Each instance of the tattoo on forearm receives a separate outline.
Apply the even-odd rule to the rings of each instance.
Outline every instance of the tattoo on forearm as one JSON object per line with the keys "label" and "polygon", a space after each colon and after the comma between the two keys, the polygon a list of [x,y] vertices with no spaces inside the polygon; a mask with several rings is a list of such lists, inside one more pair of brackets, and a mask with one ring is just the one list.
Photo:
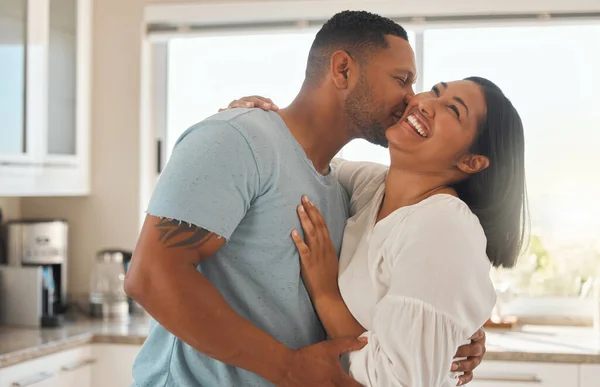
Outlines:
{"label": "tattoo on forearm", "polygon": [[191,249],[197,249],[203,245],[215,236],[215,234],[200,227],[176,220],[164,218],[161,218],[156,226],[155,226],[160,232],[159,240],[165,245],[170,248],[181,247],[185,247]]}

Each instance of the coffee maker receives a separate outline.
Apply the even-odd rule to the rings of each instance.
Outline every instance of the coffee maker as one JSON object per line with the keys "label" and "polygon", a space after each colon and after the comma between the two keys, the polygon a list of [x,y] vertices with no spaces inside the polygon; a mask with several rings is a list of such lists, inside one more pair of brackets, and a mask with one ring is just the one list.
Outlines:
{"label": "coffee maker", "polygon": [[[51,325],[56,324],[66,312],[67,304],[67,263],[68,241],[68,223],[62,219],[28,219],[26,220],[13,220],[6,223],[5,228],[5,239],[6,263],[9,268],[21,268],[21,275],[36,283],[28,285],[30,289],[40,289],[42,293],[38,301],[31,300],[32,308],[38,308],[45,325]],[[12,280],[12,288],[6,289],[5,285],[3,291],[8,294],[12,293],[11,300],[18,292],[19,282]],[[12,276],[16,275],[15,269]],[[29,300],[21,300],[25,303]],[[35,291],[36,300],[38,295]]]}

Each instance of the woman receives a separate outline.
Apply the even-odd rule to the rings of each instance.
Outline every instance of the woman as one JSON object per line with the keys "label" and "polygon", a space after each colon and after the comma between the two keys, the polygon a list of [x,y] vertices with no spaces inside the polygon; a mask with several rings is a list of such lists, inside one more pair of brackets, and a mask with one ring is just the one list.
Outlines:
{"label": "woman", "polygon": [[[366,347],[349,355],[349,373],[364,386],[441,386],[455,384],[448,374],[456,349],[488,320],[495,302],[495,293],[489,274],[491,266],[513,267],[522,246],[525,216],[524,139],[522,123],[517,111],[496,85],[483,78],[472,77],[461,81],[437,84],[430,92],[415,96],[409,104],[401,120],[386,131],[391,161],[389,169],[377,164],[334,160],[332,169],[351,196],[351,217],[347,223],[339,263],[324,221],[316,207],[305,197],[298,209],[306,241],[294,229],[292,237],[300,253],[303,279],[320,318],[330,337],[363,336],[369,340]],[[242,106],[253,99],[241,99],[229,107]]]}

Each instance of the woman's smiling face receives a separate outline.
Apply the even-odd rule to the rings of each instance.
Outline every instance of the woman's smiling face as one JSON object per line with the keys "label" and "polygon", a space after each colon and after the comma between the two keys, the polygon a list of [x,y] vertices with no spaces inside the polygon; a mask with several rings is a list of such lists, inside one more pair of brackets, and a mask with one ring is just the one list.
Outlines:
{"label": "woman's smiling face", "polygon": [[469,149],[477,135],[479,124],[486,118],[486,107],[485,98],[480,86],[470,81],[463,80],[448,83],[442,82],[434,86],[431,91],[416,95],[409,104],[402,119],[386,131],[392,163],[397,162],[404,167],[410,166],[418,171],[433,174],[443,173],[458,166],[463,172],[474,173],[488,166],[482,156],[469,154]]}

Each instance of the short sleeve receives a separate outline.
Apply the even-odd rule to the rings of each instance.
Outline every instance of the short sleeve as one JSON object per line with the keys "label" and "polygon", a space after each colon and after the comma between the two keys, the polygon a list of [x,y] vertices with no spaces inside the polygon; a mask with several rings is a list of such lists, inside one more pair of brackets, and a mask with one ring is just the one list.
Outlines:
{"label": "short sleeve", "polygon": [[349,355],[351,375],[364,386],[388,386],[423,387],[442,386],[449,382],[451,363],[458,347],[466,342],[487,320],[495,303],[495,293],[489,274],[491,266],[485,252],[486,239],[477,219],[461,201],[448,197],[419,207],[397,222],[388,222],[386,227],[381,227],[376,231],[391,236],[386,240],[384,257],[374,266],[389,273],[389,287],[375,307],[372,328],[363,335],[368,338],[368,344],[364,348]]}
{"label": "short sleeve", "polygon": [[187,130],[178,141],[166,166],[160,176],[146,212],[151,215],[184,221],[213,232],[228,240],[245,215],[259,190],[260,178],[253,151],[243,134],[227,121],[204,121]]}
{"label": "short sleeve", "polygon": [[334,158],[331,163],[338,180],[351,199],[350,208],[352,216],[370,202],[375,192],[381,185],[385,181],[385,177],[388,169],[385,165],[371,162],[361,162],[349,161],[338,158]]}

